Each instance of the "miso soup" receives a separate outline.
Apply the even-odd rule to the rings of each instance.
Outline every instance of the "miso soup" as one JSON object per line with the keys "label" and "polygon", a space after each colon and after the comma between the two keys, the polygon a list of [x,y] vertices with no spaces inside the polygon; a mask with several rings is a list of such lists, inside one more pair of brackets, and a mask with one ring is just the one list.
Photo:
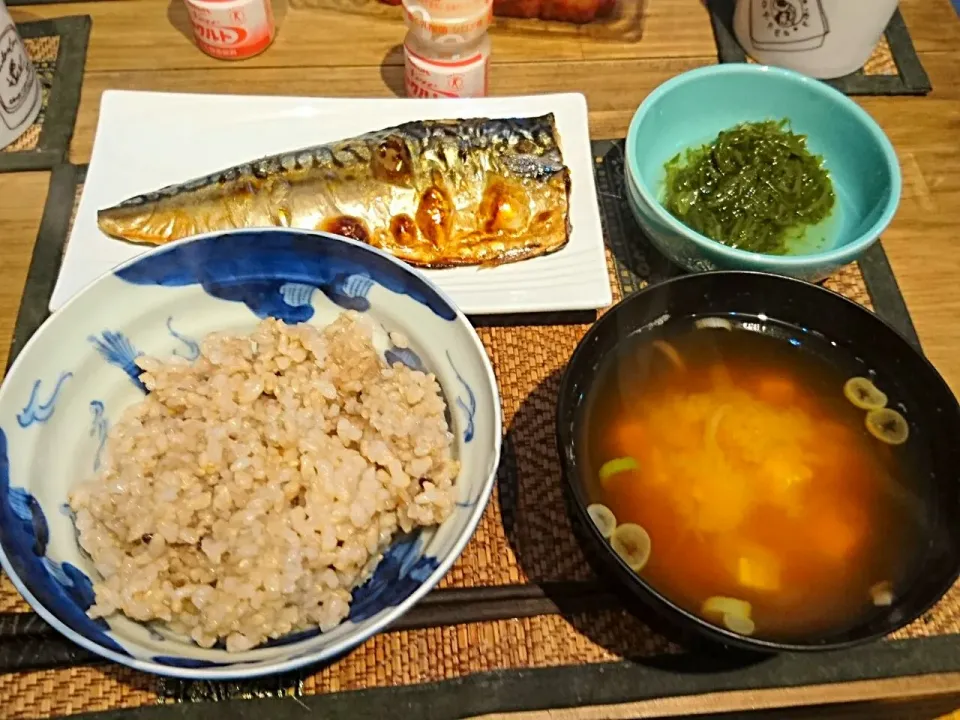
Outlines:
{"label": "miso soup", "polygon": [[770,640],[805,641],[839,634],[893,602],[919,552],[926,521],[924,495],[912,460],[908,408],[868,368],[825,339],[762,318],[726,317],[677,320],[626,339],[600,369],[579,430],[585,443],[592,517],[617,551],[642,578],[671,601],[713,623],[736,632]]}

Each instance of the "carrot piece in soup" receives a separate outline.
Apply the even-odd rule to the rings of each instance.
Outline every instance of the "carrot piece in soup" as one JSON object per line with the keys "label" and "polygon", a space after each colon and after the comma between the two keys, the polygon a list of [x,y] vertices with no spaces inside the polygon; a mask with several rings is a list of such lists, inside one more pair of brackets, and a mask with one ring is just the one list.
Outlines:
{"label": "carrot piece in soup", "polygon": [[770,592],[775,592],[781,590],[781,571],[780,564],[776,556],[762,548],[750,547],[745,549],[738,559],[737,568],[737,578],[740,585],[749,589]]}
{"label": "carrot piece in soup", "polygon": [[778,405],[788,405],[794,403],[797,398],[797,388],[795,384],[791,379],[783,377],[770,375],[762,377],[757,381],[756,390],[757,396],[761,399],[767,402]]}
{"label": "carrot piece in soup", "polygon": [[828,448],[841,450],[845,455],[856,455],[851,452],[851,446],[856,442],[856,437],[849,427],[835,421],[825,420],[818,419],[817,434],[821,438],[822,442],[817,450],[822,450],[824,446]]}
{"label": "carrot piece in soup", "polygon": [[657,447],[651,447],[646,457],[646,464],[641,469],[643,481],[649,484],[662,485],[666,483],[668,478],[668,474],[665,460],[662,451]]}
{"label": "carrot piece in soup", "polygon": [[640,470],[630,470],[613,475],[603,483],[603,495],[606,506],[617,509],[618,520],[622,522],[629,522],[638,517],[639,510],[644,506],[644,486]]}
{"label": "carrot piece in soup", "polygon": [[733,386],[733,378],[729,369],[722,363],[713,363],[708,370],[708,376],[714,389],[719,390],[726,390]]}
{"label": "carrot piece in soup", "polygon": [[618,456],[633,457],[642,462],[648,439],[645,427],[639,420],[629,420],[615,425],[613,433],[612,451]]}
{"label": "carrot piece in soup", "polygon": [[843,503],[822,508],[816,514],[811,516],[814,521],[813,528],[813,542],[816,549],[830,560],[841,561],[849,559],[860,548],[866,537],[868,530],[867,519],[863,512],[850,503]]}

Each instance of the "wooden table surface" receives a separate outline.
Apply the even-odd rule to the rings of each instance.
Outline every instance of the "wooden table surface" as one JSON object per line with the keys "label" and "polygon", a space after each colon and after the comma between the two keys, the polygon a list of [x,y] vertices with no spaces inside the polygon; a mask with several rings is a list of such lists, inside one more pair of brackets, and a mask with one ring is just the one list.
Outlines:
{"label": "wooden table surface", "polygon": [[[329,96],[392,96],[402,91],[402,57],[399,49],[405,30],[395,10],[343,11],[342,7],[361,5],[361,0],[275,0],[279,31],[276,43],[261,56],[236,64],[205,57],[193,44],[181,0],[120,0],[103,2],[41,5],[10,8],[16,22],[86,13],[94,18],[80,108],[70,154],[72,163],[89,161],[102,93],[107,88],[232,93]],[[960,21],[948,0],[901,0],[902,12],[935,91],[927,97],[863,97],[856,100],[879,122],[894,144],[903,167],[904,191],[900,208],[883,241],[926,352],[956,393],[960,391],[960,42]],[[716,51],[708,15],[699,0],[625,0],[644,3],[640,37],[603,37],[590,29],[547,28],[502,21],[495,30],[491,92],[497,95],[560,91],[582,91],[588,99],[594,137],[623,137],[635,108],[656,85],[681,71],[716,62]],[[0,368],[4,365],[47,192],[49,172],[0,173]],[[724,697],[659,701],[618,708],[615,717],[642,717],[799,704],[960,693],[960,674],[923,678],[861,683],[776,693],[726,693]],[[526,717],[609,717],[613,709],[587,708]]]}

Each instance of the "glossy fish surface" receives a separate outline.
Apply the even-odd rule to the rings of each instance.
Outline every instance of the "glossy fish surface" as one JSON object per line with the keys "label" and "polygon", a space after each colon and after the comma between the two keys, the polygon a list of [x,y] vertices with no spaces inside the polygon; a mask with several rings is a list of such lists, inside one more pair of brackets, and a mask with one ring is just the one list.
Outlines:
{"label": "glossy fish surface", "polygon": [[108,235],[131,242],[158,245],[205,232],[229,229],[280,226],[330,232],[365,242],[415,266],[432,268],[509,263],[559,251],[569,240],[570,176],[563,159],[553,114],[533,118],[437,120],[416,121],[319,146],[271,156],[130,199],[98,212],[98,227]]}

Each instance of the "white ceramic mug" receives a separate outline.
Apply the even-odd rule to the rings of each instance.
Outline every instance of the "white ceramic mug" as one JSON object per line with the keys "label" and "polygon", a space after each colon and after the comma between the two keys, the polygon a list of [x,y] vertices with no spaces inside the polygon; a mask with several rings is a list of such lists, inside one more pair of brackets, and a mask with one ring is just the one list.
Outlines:
{"label": "white ceramic mug", "polygon": [[36,118],[42,105],[42,96],[37,73],[4,3],[0,0],[0,65],[0,147],[5,147],[22,135],[30,126]]}
{"label": "white ceramic mug", "polygon": [[897,8],[898,0],[737,0],[734,18],[734,32],[745,52],[758,62],[792,69],[813,77],[824,79],[841,77],[860,69],[869,58]]}

